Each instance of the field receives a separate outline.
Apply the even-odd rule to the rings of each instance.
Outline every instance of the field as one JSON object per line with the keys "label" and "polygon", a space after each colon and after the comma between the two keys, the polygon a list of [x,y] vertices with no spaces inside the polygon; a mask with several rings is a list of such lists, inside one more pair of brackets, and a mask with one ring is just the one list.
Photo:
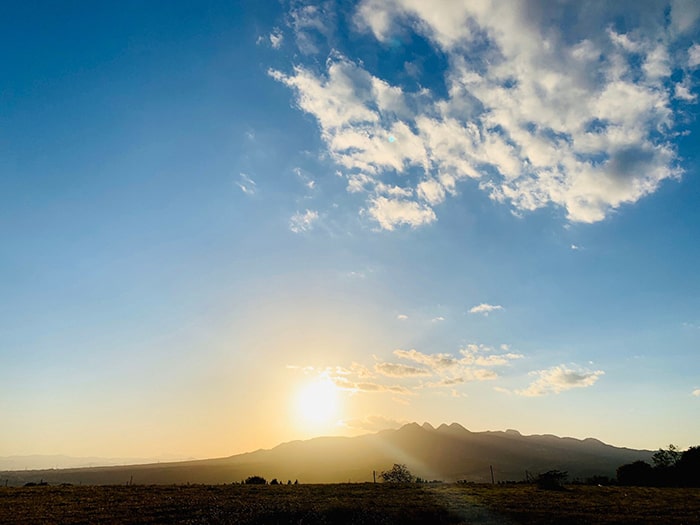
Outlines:
{"label": "field", "polygon": [[700,523],[700,489],[670,489],[582,486],[572,486],[563,491],[544,491],[528,485],[460,485],[396,486],[377,484],[338,484],[332,485],[253,486],[249,485],[134,486],[49,486],[0,488],[0,524],[60,523],[72,524],[113,523],[254,524],[557,524],[695,524]]}

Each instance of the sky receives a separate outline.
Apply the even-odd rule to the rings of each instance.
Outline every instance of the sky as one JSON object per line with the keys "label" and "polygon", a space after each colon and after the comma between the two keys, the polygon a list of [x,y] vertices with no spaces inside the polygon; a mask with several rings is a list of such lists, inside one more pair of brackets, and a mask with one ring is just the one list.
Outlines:
{"label": "sky", "polygon": [[473,431],[516,429],[524,433],[596,438],[615,445],[651,449],[700,445],[700,197],[698,100],[700,77],[700,4],[692,0],[638,2],[399,0],[325,1],[275,0],[128,2],[4,2],[0,7],[0,184],[0,456],[35,454],[112,457],[220,457],[321,435],[358,435],[411,422],[458,423]]}

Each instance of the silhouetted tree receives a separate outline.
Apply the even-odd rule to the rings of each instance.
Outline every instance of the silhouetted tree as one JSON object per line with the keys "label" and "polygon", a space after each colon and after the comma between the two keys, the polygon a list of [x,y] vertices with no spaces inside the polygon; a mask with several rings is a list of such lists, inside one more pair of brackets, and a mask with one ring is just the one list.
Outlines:
{"label": "silhouetted tree", "polygon": [[557,470],[551,470],[541,474],[540,473],[536,479],[537,486],[542,489],[551,490],[564,490],[564,484],[568,477],[568,473]]}
{"label": "silhouetted tree", "polygon": [[655,480],[654,471],[651,465],[643,461],[638,461],[620,466],[617,470],[617,480],[620,485],[637,486],[649,486],[653,485]]}
{"label": "silhouetted tree", "polygon": [[700,487],[700,446],[694,446],[684,451],[676,464],[678,483],[683,486],[696,487]]}
{"label": "silhouetted tree", "polygon": [[671,443],[667,449],[659,449],[652,457],[653,466],[657,468],[672,467],[678,462],[682,455],[678,448]]}
{"label": "silhouetted tree", "polygon": [[273,478],[270,483],[270,485],[276,485],[278,484],[278,480],[275,478]]}
{"label": "silhouetted tree", "polygon": [[394,464],[390,470],[381,472],[380,477],[384,482],[391,483],[409,483],[413,482],[414,478],[413,476],[406,466],[402,464]]}
{"label": "silhouetted tree", "polygon": [[251,476],[245,479],[244,483],[247,484],[258,485],[263,485],[267,483],[266,479],[263,477],[259,476],[255,475],[257,476]]}

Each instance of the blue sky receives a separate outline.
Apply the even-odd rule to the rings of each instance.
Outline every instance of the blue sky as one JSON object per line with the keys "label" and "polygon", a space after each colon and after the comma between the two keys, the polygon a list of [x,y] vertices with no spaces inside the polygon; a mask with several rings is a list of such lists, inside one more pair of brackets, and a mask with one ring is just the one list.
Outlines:
{"label": "blue sky", "polygon": [[[0,106],[0,364],[1,455],[44,454],[157,457],[226,455],[320,434],[351,435],[413,421],[458,422],[473,430],[503,429],[597,438],[618,445],[649,448],[696,445],[700,399],[700,244],[697,99],[700,76],[700,7],[693,1],[608,3],[480,2],[399,0],[348,2],[305,2],[296,0],[45,5],[10,2],[2,7]],[[309,402],[309,390],[331,401],[322,407]]]}

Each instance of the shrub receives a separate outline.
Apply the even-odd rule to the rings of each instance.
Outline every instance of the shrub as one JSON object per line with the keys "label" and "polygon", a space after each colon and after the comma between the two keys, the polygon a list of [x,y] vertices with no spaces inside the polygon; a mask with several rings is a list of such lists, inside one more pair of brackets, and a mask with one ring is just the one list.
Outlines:
{"label": "shrub", "polygon": [[564,490],[563,486],[568,477],[568,473],[557,470],[551,470],[539,475],[536,479],[537,486],[542,489],[549,490]]}
{"label": "shrub", "polygon": [[257,476],[251,476],[245,479],[244,484],[259,485],[263,485],[267,483],[266,479],[263,477],[259,476],[255,475]]}

